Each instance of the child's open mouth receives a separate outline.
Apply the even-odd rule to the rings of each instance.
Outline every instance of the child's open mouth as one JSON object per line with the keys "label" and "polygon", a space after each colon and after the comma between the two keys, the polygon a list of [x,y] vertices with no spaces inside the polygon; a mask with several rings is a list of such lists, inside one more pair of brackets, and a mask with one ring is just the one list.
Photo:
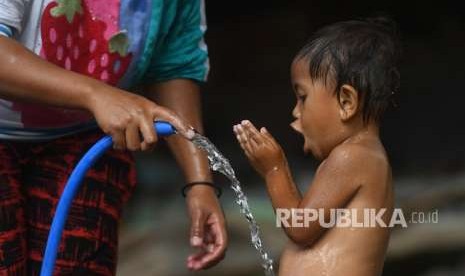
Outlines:
{"label": "child's open mouth", "polygon": [[303,135],[302,129],[300,124],[297,120],[293,122],[290,125],[292,129],[302,135]]}
{"label": "child's open mouth", "polygon": [[290,124],[291,128],[302,136],[304,140],[303,149],[304,152],[306,153],[310,153],[311,151],[310,147],[309,146],[309,138],[305,135],[304,134],[299,122],[296,120]]}

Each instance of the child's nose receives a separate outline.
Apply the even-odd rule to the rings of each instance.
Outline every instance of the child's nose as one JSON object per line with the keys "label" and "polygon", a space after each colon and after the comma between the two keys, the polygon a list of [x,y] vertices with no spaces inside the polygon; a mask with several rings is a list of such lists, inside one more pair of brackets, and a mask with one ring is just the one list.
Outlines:
{"label": "child's nose", "polygon": [[297,105],[296,105],[293,110],[292,113],[293,117],[297,119],[300,117],[300,112]]}

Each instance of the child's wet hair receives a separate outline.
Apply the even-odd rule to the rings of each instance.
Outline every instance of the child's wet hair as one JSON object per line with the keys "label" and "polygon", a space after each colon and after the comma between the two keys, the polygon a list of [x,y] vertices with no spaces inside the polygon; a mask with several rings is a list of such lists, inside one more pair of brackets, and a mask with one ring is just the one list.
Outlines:
{"label": "child's wet hair", "polygon": [[362,20],[356,20],[340,22],[324,27],[315,33],[297,55],[296,59],[303,59],[308,61],[310,77],[315,80],[323,80],[325,84],[329,82],[335,86],[335,92],[338,97],[342,85],[347,84],[352,86],[358,91],[362,109],[363,118],[365,122],[371,120],[378,122],[384,112],[392,101],[393,94],[399,89],[399,72],[396,66],[400,56],[400,46],[394,22],[384,16]]}

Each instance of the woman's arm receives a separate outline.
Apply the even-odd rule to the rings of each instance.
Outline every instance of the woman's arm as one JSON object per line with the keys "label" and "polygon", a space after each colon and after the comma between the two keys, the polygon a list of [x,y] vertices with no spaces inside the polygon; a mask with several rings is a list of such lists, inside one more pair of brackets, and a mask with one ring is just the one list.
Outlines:
{"label": "woman's arm", "polygon": [[[153,126],[153,119],[158,118],[171,122],[181,133],[190,138],[192,134],[187,125],[172,112],[142,97],[113,87],[89,77],[65,70],[42,59],[12,39],[0,36],[0,88],[0,97],[13,100],[41,103],[61,107],[83,109],[92,113],[95,117],[97,122],[103,131],[112,136],[116,148],[123,149],[127,148],[132,150],[152,148],[157,139]],[[143,142],[141,142],[139,131],[143,136]]]}
{"label": "woman's arm", "polygon": [[[210,186],[204,185],[195,185],[188,191],[186,200],[191,221],[191,245],[195,247],[201,248],[200,252],[190,256],[187,261],[188,267],[193,270],[204,269],[214,265],[221,260],[224,256],[227,244],[227,239],[225,221],[224,216],[214,191]],[[147,90],[147,97],[176,112],[184,120],[196,128],[196,131],[203,132],[201,109],[200,90],[197,84],[191,80],[183,79],[175,79],[150,86]],[[212,178],[207,159],[203,151],[199,150],[193,143],[179,137],[173,136],[167,138],[168,144],[184,173],[187,182],[211,182]]]}

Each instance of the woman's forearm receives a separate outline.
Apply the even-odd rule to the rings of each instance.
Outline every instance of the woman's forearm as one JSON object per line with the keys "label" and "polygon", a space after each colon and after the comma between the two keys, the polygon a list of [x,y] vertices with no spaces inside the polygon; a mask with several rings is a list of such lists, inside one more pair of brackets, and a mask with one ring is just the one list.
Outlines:
{"label": "woman's forearm", "polygon": [[40,103],[69,108],[89,109],[89,105],[92,101],[91,97],[97,90],[104,90],[110,87],[103,83],[88,77],[66,70],[44,60],[36,55],[14,40],[0,36],[0,59],[1,63],[0,70],[0,97],[6,99]]}
{"label": "woman's forearm", "polygon": [[157,139],[152,125],[155,118],[166,120],[173,124],[184,137],[191,138],[193,134],[186,124],[169,110],[161,107],[141,96],[122,90],[86,76],[63,69],[42,59],[15,41],[4,37],[0,37],[0,59],[1,63],[0,70],[0,98],[27,102],[38,103],[61,107],[83,109],[91,112],[100,128],[107,134],[112,136],[114,145],[116,149],[145,150],[153,147]]}
{"label": "woman's forearm", "polygon": [[[153,85],[145,92],[148,98],[174,111],[183,119],[201,133],[203,132],[200,92],[198,85],[192,81],[184,79],[177,79]],[[172,151],[177,161],[184,173],[187,182],[202,181],[212,181],[211,173],[208,165],[208,161],[205,154],[192,143],[181,137],[176,135],[167,139],[168,145]]]}

